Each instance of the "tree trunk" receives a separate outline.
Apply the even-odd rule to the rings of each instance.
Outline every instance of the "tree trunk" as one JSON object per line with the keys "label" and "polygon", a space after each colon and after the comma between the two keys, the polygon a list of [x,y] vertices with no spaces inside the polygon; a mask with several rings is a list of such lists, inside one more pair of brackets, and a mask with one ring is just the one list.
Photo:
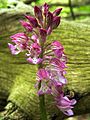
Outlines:
{"label": "tree trunk", "polygon": [[70,0],[68,0],[69,7],[71,15],[73,20],[75,20],[75,17],[72,5],[72,1]]}
{"label": "tree trunk", "polygon": [[[23,29],[18,21],[18,19],[22,18],[20,13],[16,14],[12,13],[14,14],[4,14],[0,16],[0,108],[1,112],[4,108],[5,105],[6,107],[6,111],[1,113],[4,114],[4,118],[6,116],[8,120],[12,119],[21,120],[38,120],[40,119],[39,112],[39,108],[37,92],[34,86],[36,81],[36,75],[37,67],[34,65],[27,64],[24,54],[22,54],[15,56],[11,55],[10,51],[9,51],[7,43],[11,41],[9,37],[15,33],[24,31],[23,30]],[[68,56],[68,60],[67,65],[68,65],[67,72],[68,85],[65,89],[66,92],[73,93],[73,97],[78,101],[76,105],[75,106],[74,111],[75,115],[79,115],[83,114],[88,113],[90,112],[90,40],[90,25],[68,21],[66,21],[62,20],[61,24],[58,28],[57,30],[53,31],[53,33],[49,38],[47,41],[59,40],[63,44],[65,48],[65,52]],[[46,100],[46,106],[49,120],[63,120],[66,116],[53,104],[53,100],[52,96],[48,95],[45,96]]]}

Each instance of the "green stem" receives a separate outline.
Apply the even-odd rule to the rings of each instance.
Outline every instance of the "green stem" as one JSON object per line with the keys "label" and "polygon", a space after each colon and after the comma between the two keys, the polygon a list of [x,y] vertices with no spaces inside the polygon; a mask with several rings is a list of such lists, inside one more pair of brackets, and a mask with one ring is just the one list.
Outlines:
{"label": "green stem", "polygon": [[47,120],[47,117],[45,105],[45,96],[44,95],[40,95],[39,98],[39,102],[41,115],[41,120]]}
{"label": "green stem", "polygon": [[[40,111],[41,115],[40,113],[41,117],[41,120],[47,120],[47,117],[45,103],[45,96],[43,95],[39,95],[39,101]],[[42,51],[40,55],[40,58],[43,58],[43,54],[44,52],[43,48],[44,46],[44,42],[41,41],[41,47]],[[38,66],[38,69],[43,68],[43,64],[41,62]],[[41,83],[40,81],[38,88],[40,89],[41,85]]]}

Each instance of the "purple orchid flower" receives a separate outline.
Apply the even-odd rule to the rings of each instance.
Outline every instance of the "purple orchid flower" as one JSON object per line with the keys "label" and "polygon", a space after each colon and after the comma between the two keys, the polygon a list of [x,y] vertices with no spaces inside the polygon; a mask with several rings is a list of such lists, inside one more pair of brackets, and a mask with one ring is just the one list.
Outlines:
{"label": "purple orchid flower", "polygon": [[13,45],[9,43],[8,44],[9,47],[13,55],[20,54],[18,53],[22,52],[27,49],[27,47],[29,39],[25,33],[18,33],[16,34],[12,36],[11,35],[12,42],[16,45]]}
{"label": "purple orchid flower", "polygon": [[[41,86],[39,90],[38,89],[38,93],[39,95],[46,94],[51,94],[51,87],[49,83],[50,82],[49,77],[49,72],[46,70],[42,68],[43,69],[39,69],[37,73],[37,80],[38,80],[37,84],[38,84],[41,82]],[[39,85],[36,85],[36,87],[37,86]]]}
{"label": "purple orchid flower", "polygon": [[33,45],[32,43],[28,49],[28,53],[26,55],[30,57],[26,59],[28,60],[27,61],[30,63],[34,64],[38,64],[42,62],[44,60],[41,58],[39,58],[39,56],[41,52],[41,48],[38,43],[33,43]]}
{"label": "purple orchid flower", "polygon": [[76,104],[76,100],[75,99],[69,100],[69,99],[66,95],[65,97],[63,93],[61,93],[60,96],[58,96],[55,98],[57,106],[63,113],[69,116],[72,116],[74,114],[72,110],[70,110],[74,107],[72,106]]}

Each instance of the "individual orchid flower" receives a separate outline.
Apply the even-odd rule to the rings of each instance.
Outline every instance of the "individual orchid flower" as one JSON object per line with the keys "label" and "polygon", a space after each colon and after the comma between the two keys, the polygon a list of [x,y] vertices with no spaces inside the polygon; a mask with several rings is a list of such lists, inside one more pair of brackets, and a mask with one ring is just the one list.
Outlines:
{"label": "individual orchid flower", "polygon": [[41,52],[41,48],[39,44],[35,42],[36,43],[32,43],[28,49],[28,55],[33,56],[39,56]]}
{"label": "individual orchid flower", "polygon": [[50,64],[46,67],[46,69],[49,73],[49,77],[50,81],[52,84],[52,85],[57,86],[61,86],[61,87],[67,84],[67,80],[64,76],[65,74],[65,70],[62,69],[60,65],[58,69],[58,66],[55,64],[56,65],[52,64],[54,65]]}
{"label": "individual orchid flower", "polygon": [[[38,84],[41,82],[41,85],[38,91],[38,93],[39,95],[44,94],[51,94],[51,88],[49,76],[49,72],[46,70],[42,68],[43,69],[39,69],[37,73],[37,80],[38,80],[37,84]],[[36,85],[36,87],[37,86],[39,85]]]}
{"label": "individual orchid flower", "polygon": [[26,55],[30,57],[26,59],[28,60],[27,61],[30,63],[34,64],[38,64],[42,62],[44,60],[41,58],[39,58],[39,56],[41,52],[41,48],[38,43],[33,43],[33,45],[32,43],[28,49],[28,53]]}
{"label": "individual orchid flower", "polygon": [[59,41],[54,41],[54,43],[53,41],[51,45],[52,47],[52,51],[53,49],[54,53],[56,56],[57,57],[59,58],[62,57],[63,51],[64,49],[62,45]]}
{"label": "individual orchid flower", "polygon": [[51,90],[52,91],[50,87],[45,83],[47,82],[42,81],[41,84],[41,86],[39,90],[38,91],[38,95],[51,94]]}
{"label": "individual orchid flower", "polygon": [[[64,49],[62,45],[59,41],[53,41],[50,45],[45,48],[46,49],[45,52],[45,57],[47,58],[48,57],[49,58],[49,56],[53,56],[52,58],[55,57],[59,59],[64,62],[65,62],[66,65],[67,58],[65,54],[64,53]],[[51,57],[50,58],[51,59]]]}
{"label": "individual orchid flower", "polygon": [[72,110],[70,110],[74,107],[72,106],[76,104],[76,100],[75,99],[69,100],[69,99],[66,95],[65,97],[63,93],[61,93],[60,96],[58,96],[55,98],[57,107],[65,114],[69,116],[72,116],[74,114]]}
{"label": "individual orchid flower", "polygon": [[12,36],[11,35],[12,42],[16,45],[13,45],[9,43],[8,44],[9,47],[13,55],[20,54],[18,53],[22,52],[27,49],[27,47],[29,39],[25,33],[18,33],[16,34]]}

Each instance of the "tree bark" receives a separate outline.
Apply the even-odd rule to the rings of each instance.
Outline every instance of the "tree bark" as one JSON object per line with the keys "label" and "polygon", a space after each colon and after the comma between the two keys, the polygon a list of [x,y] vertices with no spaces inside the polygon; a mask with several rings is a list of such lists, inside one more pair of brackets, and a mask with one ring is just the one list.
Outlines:
{"label": "tree bark", "polygon": [[68,0],[69,7],[71,15],[73,20],[75,20],[75,17],[72,5],[72,1],[70,0]]}
{"label": "tree bark", "polygon": [[[22,118],[19,118],[19,120],[29,120],[39,120],[40,118],[39,113],[39,108],[37,92],[34,86],[36,81],[36,75],[37,67],[33,65],[28,64],[26,61],[24,54],[22,54],[15,56],[11,55],[10,51],[9,51],[7,43],[11,41],[9,37],[15,33],[24,31],[23,30],[23,29],[18,21],[21,18],[22,14],[18,13],[19,14],[13,13],[15,14],[4,14],[0,16],[0,110],[2,111],[6,105],[6,111],[10,111],[9,112],[8,116],[12,115],[14,120],[15,112],[18,114],[16,115]],[[75,106],[74,111],[75,115],[79,115],[83,114],[88,113],[90,112],[90,25],[88,25],[80,23],[62,20],[60,25],[57,30],[53,31],[53,34],[46,40],[50,42],[54,40],[59,40],[63,44],[65,48],[65,52],[68,56],[68,60],[67,64],[68,66],[67,70],[67,74],[66,76],[68,80],[69,81],[67,86],[65,89],[66,93],[73,93],[73,98],[77,99],[77,103]],[[53,100],[52,96],[48,95],[45,96],[46,103],[46,107],[48,115],[48,119],[51,120],[62,120],[67,117],[57,108],[53,102]],[[25,118],[20,116],[23,116],[23,114],[27,115],[29,117]],[[10,118],[7,119],[10,120]],[[19,112],[22,111],[24,112]]]}

